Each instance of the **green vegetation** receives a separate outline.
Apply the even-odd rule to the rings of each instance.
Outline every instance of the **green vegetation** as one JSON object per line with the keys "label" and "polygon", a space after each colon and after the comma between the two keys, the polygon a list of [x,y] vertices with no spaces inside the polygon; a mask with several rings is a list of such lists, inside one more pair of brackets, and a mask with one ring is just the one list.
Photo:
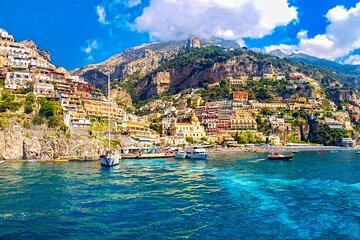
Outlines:
{"label": "green vegetation", "polygon": [[5,126],[6,128],[8,124],[6,120],[2,118],[0,118],[0,130],[5,128]]}
{"label": "green vegetation", "polygon": [[260,138],[256,137],[253,136],[255,135],[251,132],[247,132],[243,133],[237,132],[235,137],[234,138],[235,142],[236,141],[240,144],[261,144],[265,142]]}
{"label": "green vegetation", "polygon": [[230,81],[226,79],[222,79],[219,86],[212,89],[208,88],[200,90],[199,93],[204,99],[210,99],[213,101],[223,99],[230,99],[231,97],[231,90],[229,82]]}
{"label": "green vegetation", "polygon": [[6,90],[5,89],[2,93],[0,100],[0,112],[4,112],[8,111],[15,112],[19,110],[23,103],[15,101],[15,95],[10,92]]}
{"label": "green vegetation", "polygon": [[41,105],[39,112],[39,116],[47,118],[60,115],[62,113],[62,109],[60,103],[56,101],[51,101],[44,98],[43,97],[40,101],[40,105]]}
{"label": "green vegetation", "polygon": [[63,130],[65,130],[64,124],[62,118],[62,109],[60,103],[56,101],[51,101],[44,98],[40,100],[40,104],[41,106],[38,114],[39,115],[34,117],[33,122],[34,124],[39,125],[45,122],[45,118],[46,119],[48,123],[48,127],[53,128],[59,127]]}
{"label": "green vegetation", "polygon": [[208,46],[210,47],[193,48],[185,52],[180,54],[174,58],[161,65],[155,72],[159,72],[175,68],[178,69],[182,68],[190,64],[194,69],[192,74],[197,71],[203,70],[212,66],[216,63],[220,63],[226,61],[232,57],[237,56],[243,53],[244,51],[239,49],[234,51],[225,51],[225,49],[217,46]]}
{"label": "green vegetation", "polygon": [[26,100],[24,106],[24,112],[27,114],[29,114],[33,112],[35,104],[36,98],[35,94],[31,93],[28,93],[26,97]]}
{"label": "green vegetation", "polygon": [[151,129],[157,132],[157,133],[161,133],[161,125],[158,123],[151,123],[150,125],[150,129]]}
{"label": "green vegetation", "polygon": [[193,137],[186,137],[186,142],[190,143],[191,144],[195,144],[196,142]]}
{"label": "green vegetation", "polygon": [[332,129],[327,125],[319,124],[315,124],[314,126],[313,124],[311,131],[312,137],[311,142],[315,143],[322,144],[329,146],[339,145],[341,142],[342,138],[346,138],[351,136],[351,132],[345,130],[337,129]]}

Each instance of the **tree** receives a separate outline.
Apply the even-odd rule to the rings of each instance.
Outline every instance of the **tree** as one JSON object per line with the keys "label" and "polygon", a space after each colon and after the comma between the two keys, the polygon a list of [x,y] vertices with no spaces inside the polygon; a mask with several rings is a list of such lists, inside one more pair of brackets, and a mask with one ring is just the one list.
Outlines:
{"label": "tree", "polygon": [[195,142],[194,138],[192,137],[186,137],[186,141],[191,144],[194,144]]}
{"label": "tree", "polygon": [[273,113],[271,109],[267,107],[265,107],[261,109],[261,113],[264,115],[272,115]]}
{"label": "tree", "polygon": [[41,105],[41,107],[39,111],[39,116],[47,118],[61,114],[62,109],[61,106],[58,102],[50,101],[49,101],[45,99],[41,99],[40,103]]}

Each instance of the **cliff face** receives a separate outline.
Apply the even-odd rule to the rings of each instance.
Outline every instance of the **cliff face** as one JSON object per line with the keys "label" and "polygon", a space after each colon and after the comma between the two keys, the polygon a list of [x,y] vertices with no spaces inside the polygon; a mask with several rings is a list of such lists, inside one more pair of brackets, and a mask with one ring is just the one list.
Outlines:
{"label": "cliff face", "polygon": [[31,49],[38,53],[41,57],[45,59],[46,61],[51,62],[50,53],[49,51],[39,48],[33,40],[25,40],[20,43],[23,43],[26,47]]}
{"label": "cliff face", "polygon": [[177,92],[189,88],[196,88],[205,84],[206,83],[214,83],[219,81],[223,78],[229,77],[248,76],[261,76],[264,74],[270,74],[292,70],[292,66],[287,64],[279,64],[275,66],[272,62],[266,60],[256,59],[246,54],[233,57],[222,63],[217,62],[211,66],[199,71],[193,63],[180,68],[172,68],[165,71],[158,72],[153,76],[144,79],[137,83],[135,90],[143,98],[147,98],[159,95],[170,89],[174,89]]}
{"label": "cliff face", "polygon": [[73,70],[71,74],[82,76],[85,80],[95,84],[97,87],[102,88],[106,85],[107,77],[110,73],[112,79],[124,79],[128,76],[134,73],[138,73],[144,76],[155,70],[165,62],[168,60],[173,58],[186,49],[189,43],[193,48],[198,48],[202,46],[209,46],[218,45],[227,48],[239,48],[239,46],[236,42],[230,41],[219,41],[218,39],[202,40],[201,41],[196,37],[191,37],[187,42],[186,40],[180,41],[172,41],[164,43],[156,43],[144,44],[127,50],[120,54],[118,54],[99,64],[92,64],[82,68]]}
{"label": "cliff face", "polygon": [[116,78],[121,79],[126,78],[126,76],[136,73],[143,75],[145,75],[159,67],[161,63],[175,56],[186,47],[186,43],[182,41],[180,42],[159,43],[145,44],[127,50],[120,54],[116,55],[101,63],[97,64],[93,64],[80,69],[76,69],[72,71],[72,74],[79,75],[85,78],[85,80],[95,84],[100,88],[104,87],[108,76],[110,73],[112,79]]}
{"label": "cliff face", "polygon": [[50,130],[42,131],[25,129],[20,127],[13,127],[0,132],[0,160],[37,159],[52,159],[70,156],[74,157],[77,156],[92,156],[97,155],[104,150],[104,148],[101,142],[102,141],[89,139],[86,134],[81,134],[77,135],[73,134],[70,137],[60,136]]}

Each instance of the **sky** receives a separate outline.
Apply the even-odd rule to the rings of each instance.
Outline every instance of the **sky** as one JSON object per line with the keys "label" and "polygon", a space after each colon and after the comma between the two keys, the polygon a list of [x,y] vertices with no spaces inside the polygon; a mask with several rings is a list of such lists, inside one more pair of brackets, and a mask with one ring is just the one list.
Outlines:
{"label": "sky", "polygon": [[196,35],[202,38],[216,38],[237,41],[240,45],[269,51],[280,49],[286,53],[301,52],[318,57],[349,64],[360,64],[360,0],[60,0],[12,0],[10,1],[0,1],[0,28],[4,28],[15,37],[16,41],[31,39],[35,41],[39,47],[50,51],[52,62],[69,70],[100,62],[131,47],[146,43],[157,41],[182,40],[191,35]]}

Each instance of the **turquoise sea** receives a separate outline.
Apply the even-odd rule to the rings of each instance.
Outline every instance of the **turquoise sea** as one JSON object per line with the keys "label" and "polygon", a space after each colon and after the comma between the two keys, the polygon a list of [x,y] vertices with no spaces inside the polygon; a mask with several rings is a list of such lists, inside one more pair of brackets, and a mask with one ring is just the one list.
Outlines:
{"label": "turquoise sea", "polygon": [[205,239],[360,239],[360,156],[351,151],[320,155],[315,152],[299,152],[291,162],[278,162],[264,161],[266,154],[242,153],[217,154],[211,155],[209,161],[194,161],[170,159],[130,160],[123,160],[118,168],[101,168],[98,162],[42,163],[0,163],[0,239]]}

